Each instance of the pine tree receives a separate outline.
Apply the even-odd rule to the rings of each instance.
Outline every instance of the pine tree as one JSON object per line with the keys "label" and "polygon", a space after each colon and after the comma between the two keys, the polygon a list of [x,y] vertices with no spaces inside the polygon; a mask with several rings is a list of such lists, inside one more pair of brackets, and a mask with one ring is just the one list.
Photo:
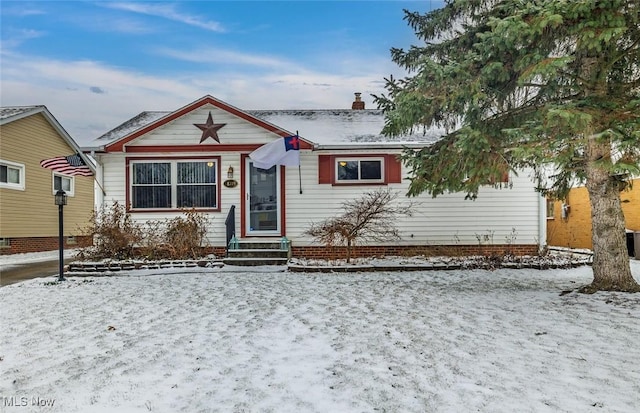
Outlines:
{"label": "pine tree", "polygon": [[401,157],[411,172],[410,196],[426,192],[436,196],[446,192],[461,191],[474,198],[482,184],[497,182],[506,169],[514,171],[532,170],[540,193],[562,200],[572,186],[584,184],[588,190],[592,211],[593,233],[593,282],[582,288],[583,293],[601,290],[639,291],[640,287],[632,277],[627,253],[620,195],[631,177],[640,173],[640,5],[634,0],[448,0],[442,8],[425,13],[405,11],[405,19],[424,44],[391,51],[393,61],[409,72],[404,79],[385,78],[387,94],[373,97],[386,114],[385,135],[397,135],[418,128],[440,127],[447,131],[437,144],[415,151],[406,149]]}

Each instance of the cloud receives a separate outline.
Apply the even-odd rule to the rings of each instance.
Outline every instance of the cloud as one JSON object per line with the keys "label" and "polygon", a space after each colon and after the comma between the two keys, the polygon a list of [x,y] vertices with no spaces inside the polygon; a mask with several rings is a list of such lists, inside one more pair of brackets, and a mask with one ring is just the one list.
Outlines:
{"label": "cloud", "polygon": [[122,2],[105,2],[99,4],[104,7],[159,17],[178,22],[191,26],[201,28],[209,31],[222,32],[226,31],[220,22],[212,21],[206,21],[196,16],[181,13],[175,9],[175,4],[144,3]]}
{"label": "cloud", "polygon": [[5,16],[14,16],[23,17],[37,15],[41,15],[46,14],[43,10],[39,9],[33,8],[33,5],[25,4],[24,2],[16,3],[12,3],[16,6],[7,6],[7,2],[5,2],[2,7],[2,14]]}
{"label": "cloud", "polygon": [[361,92],[367,108],[374,108],[370,94],[383,92],[382,77],[386,75],[364,65],[354,73],[337,74],[327,71],[297,67],[287,70],[285,65],[280,71],[257,71],[248,73],[232,68],[222,71],[213,66],[187,72],[179,72],[165,76],[148,74],[88,60],[67,61],[3,52],[3,69],[1,89],[4,105],[45,105],[81,146],[89,146],[93,140],[143,111],[165,110],[172,111],[184,106],[208,94],[241,109],[329,109],[350,108],[354,92]]}
{"label": "cloud", "polygon": [[230,65],[244,65],[268,68],[286,68],[293,69],[297,66],[289,60],[266,55],[259,55],[251,53],[243,53],[231,50],[211,48],[188,51],[177,50],[166,48],[157,48],[154,53],[167,57],[173,58],[178,60],[196,63],[212,63]]}
{"label": "cloud", "polygon": [[8,37],[5,39],[0,39],[0,46],[2,50],[11,49],[17,47],[23,43],[29,40],[45,36],[47,33],[43,31],[33,30],[29,29],[25,29],[13,30],[9,29],[3,36],[5,35]]}

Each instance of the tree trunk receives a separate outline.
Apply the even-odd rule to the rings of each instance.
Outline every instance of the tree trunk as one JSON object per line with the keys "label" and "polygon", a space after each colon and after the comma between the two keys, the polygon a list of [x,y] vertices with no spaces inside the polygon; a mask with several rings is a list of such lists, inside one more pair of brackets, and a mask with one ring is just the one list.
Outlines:
{"label": "tree trunk", "polygon": [[606,141],[599,141],[595,138],[589,138],[587,145],[587,174],[586,185],[589,195],[591,207],[593,255],[593,263],[592,267],[594,278],[591,284],[582,288],[580,292],[591,293],[598,291],[609,291],[640,292],[640,286],[634,279],[631,273],[629,257],[627,251],[625,233],[625,222],[620,199],[620,188],[618,183],[607,171],[597,164],[610,157],[610,143]]}

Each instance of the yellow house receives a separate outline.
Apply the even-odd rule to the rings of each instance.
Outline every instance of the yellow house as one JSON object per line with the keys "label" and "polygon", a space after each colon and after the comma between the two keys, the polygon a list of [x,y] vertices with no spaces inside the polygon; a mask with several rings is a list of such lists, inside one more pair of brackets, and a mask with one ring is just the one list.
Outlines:
{"label": "yellow house", "polygon": [[74,176],[68,173],[62,173],[41,167],[40,162],[47,159],[78,154],[84,163],[95,174],[95,169],[87,157],[81,153],[80,148],[45,106],[0,107],[0,254],[8,254],[54,250],[58,249],[59,224],[58,219],[58,208],[54,202],[54,193],[61,188],[67,195],[67,205],[63,207],[63,232],[65,248],[72,248],[86,245],[91,242],[89,237],[79,235],[88,222],[94,207],[94,176]]}
{"label": "yellow house", "polygon": [[[572,188],[565,201],[548,201],[547,218],[547,245],[574,248],[592,249],[591,209],[587,189],[584,187]],[[634,179],[631,188],[621,192],[621,201],[627,230],[640,231],[640,179]]]}

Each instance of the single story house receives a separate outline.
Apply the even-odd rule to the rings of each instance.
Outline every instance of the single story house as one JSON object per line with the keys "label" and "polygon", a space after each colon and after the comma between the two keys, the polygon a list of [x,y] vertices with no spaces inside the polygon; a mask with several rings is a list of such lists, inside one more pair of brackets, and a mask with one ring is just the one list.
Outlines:
{"label": "single story house", "polygon": [[[286,238],[291,242],[292,255],[298,257],[327,257],[334,253],[304,234],[311,224],[341,213],[342,203],[377,188],[388,188],[401,194],[400,202],[412,202],[414,209],[412,216],[400,217],[396,223],[402,239],[360,246],[354,251],[354,255],[462,254],[510,251],[519,254],[536,254],[545,243],[545,200],[537,193],[528,173],[510,174],[508,188],[483,187],[476,201],[466,200],[463,193],[451,193],[434,198],[426,194],[413,198],[405,197],[408,187],[407,172],[397,157],[404,147],[419,148],[438,140],[437,131],[390,139],[379,135],[385,120],[382,111],[365,109],[357,93],[351,109],[325,110],[243,110],[208,95],[173,111],[141,113],[98,138],[92,147],[84,148],[96,160],[98,181],[102,189],[96,192],[97,205],[108,207],[116,201],[124,205],[135,220],[141,222],[175,217],[184,208],[195,208],[208,216],[210,224],[207,238],[215,253],[223,254],[229,238],[227,233],[230,216],[235,237],[241,241]],[[257,168],[249,154],[268,143],[290,136],[298,136],[299,166],[277,166],[267,169]]]}
{"label": "single story house", "polygon": [[[86,227],[94,208],[94,189],[93,166],[72,138],[44,105],[29,106],[7,106],[0,109],[0,254],[9,254],[58,250],[59,231],[58,208],[54,203],[54,194],[61,189],[67,194],[67,205],[63,207],[63,240],[65,248],[74,248],[91,244],[92,238],[83,234],[81,229]],[[75,167],[64,168],[62,164],[69,155],[85,165],[82,175],[75,175]],[[40,166],[41,161],[59,159],[57,171]]]}

